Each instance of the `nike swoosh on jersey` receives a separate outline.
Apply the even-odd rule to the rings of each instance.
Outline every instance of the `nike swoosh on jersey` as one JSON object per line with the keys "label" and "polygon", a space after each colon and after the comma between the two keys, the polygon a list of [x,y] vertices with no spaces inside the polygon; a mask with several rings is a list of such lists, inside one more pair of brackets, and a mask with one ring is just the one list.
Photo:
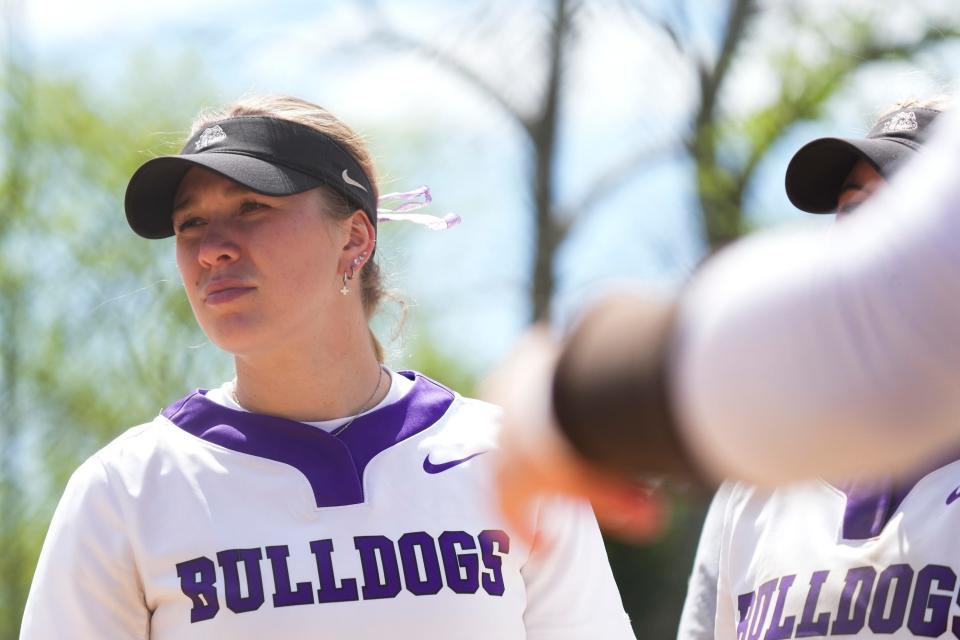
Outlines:
{"label": "nike swoosh on jersey", "polygon": [[469,460],[487,452],[485,450],[466,457],[438,464],[434,464],[430,462],[429,455],[424,459],[423,466],[424,471],[430,474],[434,474],[442,472],[461,464]]}
{"label": "nike swoosh on jersey", "polygon": [[960,498],[960,487],[955,488],[947,497],[945,503],[949,505],[959,498]]}

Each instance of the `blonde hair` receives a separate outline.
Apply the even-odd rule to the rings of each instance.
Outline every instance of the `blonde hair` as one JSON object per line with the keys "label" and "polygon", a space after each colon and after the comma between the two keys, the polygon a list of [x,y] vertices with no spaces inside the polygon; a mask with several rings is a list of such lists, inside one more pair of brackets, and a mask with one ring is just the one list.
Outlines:
{"label": "blonde hair", "polygon": [[[322,133],[345,149],[359,164],[368,177],[376,198],[378,193],[375,164],[364,140],[344,123],[324,108],[296,97],[281,95],[256,95],[244,97],[226,106],[203,111],[193,122],[188,139],[197,132],[227,118],[242,117],[269,117],[289,121],[310,127]],[[376,313],[384,297],[391,297],[384,285],[379,264],[371,258],[360,270],[359,277],[362,307],[368,320]],[[341,195],[329,188],[321,187],[330,206],[329,214],[336,220],[346,220],[354,214],[357,208]],[[371,330],[370,336],[378,361],[384,362],[384,348]]]}

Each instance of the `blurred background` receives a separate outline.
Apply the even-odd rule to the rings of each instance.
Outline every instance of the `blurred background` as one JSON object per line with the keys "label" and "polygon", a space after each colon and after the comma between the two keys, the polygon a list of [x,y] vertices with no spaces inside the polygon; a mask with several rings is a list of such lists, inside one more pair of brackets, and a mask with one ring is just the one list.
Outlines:
{"label": "blurred background", "polygon": [[[142,241],[128,230],[122,212],[122,194],[132,169],[154,155],[178,151],[197,112],[247,93],[290,93],[324,105],[368,138],[379,164],[383,192],[431,185],[435,213],[458,212],[464,224],[444,233],[384,226],[377,256],[410,307],[404,323],[399,308],[387,309],[377,323],[394,367],[419,369],[469,395],[531,321],[546,321],[563,331],[588,301],[620,287],[677,288],[705,257],[745,233],[774,224],[830,224],[794,211],[783,193],[783,174],[792,151],[817,135],[862,135],[883,109],[895,100],[953,92],[960,72],[960,12],[954,0],[425,0],[386,1],[104,0],[3,1],[0,73],[0,599],[0,638],[14,638],[42,539],[63,485],[77,464],[123,430],[148,419],[191,388],[217,385],[231,375],[231,361],[206,341],[194,323],[175,272],[172,241]],[[656,545],[632,548],[610,541],[609,551],[627,609],[641,638],[673,637],[708,496],[677,496],[669,534]]]}

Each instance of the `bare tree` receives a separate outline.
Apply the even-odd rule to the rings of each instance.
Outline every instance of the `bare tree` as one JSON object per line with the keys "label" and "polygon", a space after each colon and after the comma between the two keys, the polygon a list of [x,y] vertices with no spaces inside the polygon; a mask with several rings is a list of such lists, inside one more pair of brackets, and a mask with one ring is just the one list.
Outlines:
{"label": "bare tree", "polygon": [[[527,186],[535,236],[528,294],[533,321],[548,319],[554,292],[557,254],[574,225],[587,220],[606,199],[666,159],[686,158],[693,170],[701,244],[709,254],[749,231],[745,199],[759,167],[777,143],[797,122],[821,118],[830,100],[865,66],[880,60],[907,60],[935,45],[958,36],[957,29],[931,18],[923,31],[897,40],[876,27],[878,16],[835,14],[827,25],[809,19],[802,0],[726,0],[712,47],[694,36],[693,11],[704,9],[699,1],[622,0],[602,3],[585,0],[541,0],[550,26],[539,35],[542,64],[528,66],[526,86],[534,87],[533,107],[514,98],[503,77],[482,70],[479,63],[466,57],[456,43],[445,47],[403,32],[392,24],[374,0],[365,1],[375,28],[371,40],[397,50],[414,52],[463,81],[510,120],[526,144],[529,172]],[[580,193],[564,201],[558,196],[556,172],[561,145],[559,121],[568,99],[577,89],[567,69],[577,54],[577,36],[589,26],[590,10],[616,11],[638,31],[638,39],[656,37],[655,47],[638,48],[634,55],[650,56],[648,66],[659,65],[692,80],[694,95],[684,126],[658,137],[637,135],[634,147],[619,157],[612,157]],[[653,548],[635,549],[612,543],[607,548],[628,611],[647,637],[669,637],[675,633],[684,586],[705,509],[703,503],[679,501],[674,506],[674,532]],[[752,63],[759,55],[778,80],[771,100],[745,113],[729,107],[730,91],[748,50]],[[781,49],[765,50],[756,43],[774,8],[790,29],[810,35],[821,54],[814,60],[804,59],[785,38],[772,38]],[[484,23],[504,16],[480,16],[462,26],[462,35],[479,33]],[[487,51],[500,47],[499,34],[487,32]]]}
{"label": "bare tree", "polygon": [[559,114],[564,97],[566,62],[574,17],[582,4],[576,0],[553,0],[551,24],[545,46],[547,53],[546,76],[534,110],[527,111],[515,103],[507,93],[451,53],[392,28],[374,3],[368,3],[377,19],[374,39],[382,44],[415,51],[436,62],[471,85],[486,98],[492,100],[526,138],[530,150],[529,165],[531,174],[528,182],[535,221],[535,247],[532,269],[533,275],[530,296],[533,318],[539,320],[548,317],[554,288],[553,257],[566,236],[569,226],[558,214],[559,206],[555,198],[555,166],[557,151]]}
{"label": "bare tree", "polygon": [[[608,5],[639,22],[646,32],[660,32],[663,42],[662,50],[681,62],[676,72],[692,73],[697,79],[697,96],[687,127],[676,139],[640,140],[636,149],[613,160],[576,199],[560,201],[556,192],[556,169],[559,146],[559,119],[571,91],[566,70],[575,51],[573,44],[583,13],[601,4],[584,0],[543,0],[543,10],[551,18],[542,48],[544,57],[543,76],[528,83],[539,88],[532,108],[522,108],[503,87],[460,56],[455,49],[441,47],[395,28],[374,0],[367,0],[375,42],[396,49],[416,52],[466,82],[507,116],[527,143],[529,174],[528,184],[535,235],[529,294],[532,321],[548,318],[555,286],[556,254],[574,224],[620,188],[630,183],[672,149],[693,159],[703,243],[712,252],[748,231],[743,206],[745,195],[758,166],[779,138],[796,122],[819,117],[828,99],[863,66],[882,59],[908,59],[931,46],[957,36],[959,31],[932,22],[922,34],[905,42],[893,42],[870,27],[872,16],[841,16],[834,29],[843,34],[842,44],[831,44],[827,33],[822,38],[830,53],[812,65],[797,57],[780,67],[781,85],[777,100],[752,114],[730,114],[723,109],[723,93],[736,69],[738,56],[766,8],[757,0],[728,0],[723,26],[715,47],[708,52],[696,47],[689,34],[691,2],[661,3],[627,0]],[[724,153],[732,143],[748,146],[745,154]],[[803,26],[816,31],[820,25]]]}

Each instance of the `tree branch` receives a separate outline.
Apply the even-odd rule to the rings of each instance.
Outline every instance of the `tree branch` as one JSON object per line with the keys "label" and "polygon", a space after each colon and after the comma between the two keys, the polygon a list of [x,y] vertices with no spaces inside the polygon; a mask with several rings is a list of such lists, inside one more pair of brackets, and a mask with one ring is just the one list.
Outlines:
{"label": "tree branch", "polygon": [[687,48],[684,45],[683,39],[672,23],[665,16],[657,15],[645,3],[634,0],[622,0],[620,4],[626,9],[637,15],[644,23],[654,27],[663,33],[670,42],[677,53],[685,56]]}
{"label": "tree branch", "polygon": [[557,216],[554,188],[557,141],[561,100],[569,41],[574,14],[579,6],[577,0],[554,0],[554,14],[548,47],[548,69],[540,109],[530,127],[533,156],[533,174],[532,193],[536,225],[533,277],[531,293],[534,320],[543,320],[549,317],[550,305],[555,287],[553,270],[556,251],[565,236],[565,228]]}
{"label": "tree branch", "polygon": [[528,135],[532,135],[530,119],[498,89],[473,69],[454,57],[449,53],[432,44],[395,30],[384,23],[372,29],[371,40],[375,43],[408,50],[436,63],[471,86],[481,94],[496,103],[502,111],[518,124]]}
{"label": "tree branch", "polygon": [[[960,30],[937,28],[928,31],[919,39],[906,44],[886,45],[871,41],[865,43],[852,52],[830,57],[835,62],[829,62],[804,72],[803,91],[795,94],[785,82],[780,97],[776,104],[755,115],[754,119],[763,123],[753,135],[754,142],[747,160],[738,172],[737,180],[741,190],[749,183],[757,167],[769,151],[791,126],[799,121],[818,117],[825,102],[855,73],[865,64],[885,60],[908,59],[928,48],[948,40],[960,37]],[[844,62],[836,64],[838,58]]]}
{"label": "tree branch", "polygon": [[697,130],[710,124],[714,117],[719,91],[730,69],[737,46],[742,42],[745,29],[756,9],[756,0],[731,0],[731,8],[720,50],[712,68],[708,68],[702,61],[699,66],[699,71],[701,87],[701,105],[696,117],[696,126]]}

